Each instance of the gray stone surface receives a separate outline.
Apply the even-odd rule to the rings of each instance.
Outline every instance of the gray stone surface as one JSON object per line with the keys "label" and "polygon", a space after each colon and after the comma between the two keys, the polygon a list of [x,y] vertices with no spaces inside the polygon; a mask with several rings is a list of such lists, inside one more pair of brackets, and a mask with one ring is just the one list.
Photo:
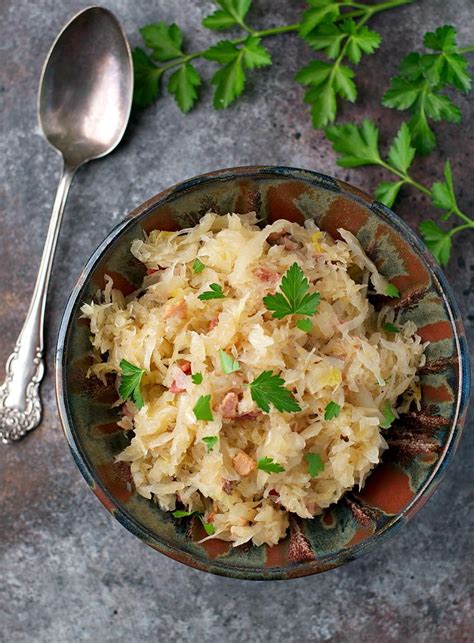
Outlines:
{"label": "gray stone surface", "polygon": [[[0,639],[7,641],[274,641],[330,640],[335,641],[473,641],[473,618],[470,608],[473,586],[468,548],[472,543],[473,424],[467,426],[457,455],[436,495],[408,526],[370,556],[323,575],[286,582],[245,582],[210,576],[185,567],[154,552],[128,533],[104,510],[86,486],[74,464],[60,428],[53,392],[52,354],[60,318],[68,293],[85,260],[115,222],[147,197],[180,180],[219,167],[264,163],[306,167],[342,177],[370,191],[381,177],[378,170],[343,171],[335,166],[334,157],[322,134],[311,128],[301,89],[291,80],[296,69],[311,57],[308,48],[291,34],[269,42],[275,65],[254,75],[243,98],[232,109],[216,114],[209,105],[210,89],[205,89],[200,107],[184,118],[169,98],[133,117],[123,144],[108,159],[92,163],[78,174],[72,187],[52,280],[47,316],[48,372],[41,389],[46,409],[42,426],[20,444],[1,449],[1,496]],[[27,309],[59,171],[59,160],[42,139],[36,123],[35,108],[37,85],[42,62],[55,35],[66,20],[87,3],[76,0],[1,0],[0,41],[2,187],[0,257],[0,376]],[[360,99],[356,106],[345,105],[342,116],[349,120],[373,115],[386,135],[394,133],[400,117],[379,107],[379,98],[401,55],[420,44],[423,32],[447,21],[457,26],[462,44],[474,41],[472,0],[424,0],[372,21],[385,37],[380,52],[362,62],[358,78]],[[439,174],[444,157],[451,156],[462,209],[473,212],[473,98],[461,100],[464,117],[462,126],[439,125],[440,152],[416,163],[419,178],[429,183]],[[177,21],[185,28],[191,47],[205,46],[210,35],[197,25],[212,5],[202,0],[108,0],[107,5],[118,15],[133,45],[138,42],[137,27],[154,20]],[[447,275],[458,297],[471,338],[474,324],[472,302],[474,267],[473,235],[458,239]],[[295,21],[304,4],[301,0],[255,0],[254,23],[263,26]],[[396,210],[413,225],[431,212],[424,196],[406,191]]]}

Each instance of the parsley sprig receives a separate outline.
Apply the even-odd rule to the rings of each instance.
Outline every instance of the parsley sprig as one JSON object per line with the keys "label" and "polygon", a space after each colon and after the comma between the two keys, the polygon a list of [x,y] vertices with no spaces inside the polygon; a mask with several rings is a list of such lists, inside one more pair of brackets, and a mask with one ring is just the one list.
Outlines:
{"label": "parsley sprig", "polygon": [[196,515],[199,519],[207,535],[211,536],[215,534],[215,528],[213,524],[205,521],[204,517],[201,513],[197,511],[176,510],[172,512],[173,517],[177,518],[177,519],[189,517]]}
{"label": "parsley sprig", "polygon": [[309,284],[308,280],[300,266],[295,261],[282,278],[280,286],[281,292],[272,295],[264,296],[263,302],[267,309],[272,312],[274,318],[281,319],[286,316],[295,314],[307,316],[311,316],[315,314],[320,301],[320,295],[318,292],[309,294]]}
{"label": "parsley sprig", "polygon": [[390,87],[383,97],[383,104],[388,107],[410,111],[411,115],[408,125],[414,147],[419,153],[426,154],[432,151],[436,144],[436,136],[429,124],[429,120],[459,123],[461,119],[461,110],[444,91],[448,88],[467,94],[471,87],[471,77],[467,69],[469,63],[456,43],[456,29],[450,25],[445,25],[432,32],[425,33],[423,42],[426,48],[430,49],[435,53],[426,53],[412,52],[403,59],[399,68],[399,75],[393,78]]}
{"label": "parsley sprig", "polygon": [[[450,162],[446,161],[444,172],[444,181],[436,181],[431,188],[416,181],[409,173],[416,151],[412,144],[410,129],[407,123],[403,123],[389,149],[387,157],[383,159],[379,147],[379,130],[371,120],[364,120],[360,126],[350,123],[335,125],[326,128],[326,135],[332,143],[334,150],[339,153],[338,164],[342,167],[348,168],[371,165],[378,165],[398,177],[394,182],[382,181],[375,190],[376,197],[388,207],[392,206],[401,188],[407,186],[417,189],[430,198],[434,207],[444,210],[441,220],[448,220],[453,214],[461,220],[462,224],[445,231],[435,221],[428,219],[420,223],[420,232],[427,246],[441,265],[446,265],[450,259],[453,235],[466,230],[474,230],[474,220],[460,210],[456,198]],[[387,292],[388,296],[399,296],[399,293],[391,295]]]}
{"label": "parsley sprig", "polygon": [[244,92],[249,72],[272,65],[270,53],[262,43],[263,39],[291,32],[297,33],[315,51],[324,53],[326,60],[315,60],[297,74],[297,81],[309,87],[304,99],[312,106],[313,123],[318,128],[335,120],[338,97],[354,102],[357,94],[353,69],[346,64],[358,65],[363,54],[372,54],[380,44],[380,35],[365,25],[375,14],[415,1],[411,0],[390,0],[369,5],[343,0],[308,0],[308,6],[298,22],[256,31],[247,21],[253,0],[215,0],[217,8],[201,22],[205,28],[216,32],[239,28],[242,34],[236,38],[221,40],[204,49],[190,53],[186,50],[182,30],[175,24],[153,23],[139,29],[148,52],[138,46],[133,52],[135,82],[134,103],[141,108],[150,105],[159,96],[163,77],[171,71],[166,90],[174,97],[179,108],[185,113],[194,107],[203,78],[194,63],[200,58],[219,65],[210,81],[215,86],[213,102],[215,109],[227,108]]}
{"label": "parsley sprig", "polygon": [[285,471],[284,467],[278,463],[273,461],[273,458],[268,457],[264,457],[257,461],[257,469],[261,470],[267,473],[281,473]]}
{"label": "parsley sprig", "polygon": [[252,398],[260,409],[269,414],[271,403],[279,412],[296,412],[301,411],[301,408],[290,391],[285,388],[283,379],[271,371],[264,371],[254,380],[249,384]]}
{"label": "parsley sprig", "polygon": [[306,461],[309,474],[313,478],[318,477],[319,473],[323,472],[325,467],[320,455],[316,453],[306,453],[304,456],[304,460]]}
{"label": "parsley sprig", "polygon": [[120,397],[124,400],[132,399],[136,405],[138,409],[142,408],[144,404],[140,389],[142,377],[147,371],[132,364],[123,358],[120,362],[121,376],[119,390]]}

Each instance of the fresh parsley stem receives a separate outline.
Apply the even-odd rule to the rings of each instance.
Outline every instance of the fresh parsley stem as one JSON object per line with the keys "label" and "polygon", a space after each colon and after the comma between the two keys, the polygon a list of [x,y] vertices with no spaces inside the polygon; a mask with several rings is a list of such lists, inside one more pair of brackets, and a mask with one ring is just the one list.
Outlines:
{"label": "fresh parsley stem", "polygon": [[426,187],[413,179],[406,173],[401,172],[384,161],[381,158],[378,162],[379,164],[390,172],[396,175],[407,183],[411,185],[419,190],[425,194],[431,197],[431,191]]}
{"label": "fresh parsley stem", "polygon": [[[430,189],[416,181],[406,173],[401,172],[381,159],[379,159],[378,164],[393,174],[394,174],[400,178],[406,183],[422,192],[431,198],[432,194]],[[452,210],[460,219],[466,222],[466,226],[460,226],[459,229],[465,229],[474,227],[474,223],[472,219],[461,211],[457,206]],[[456,227],[453,231],[457,231]]]}
{"label": "fresh parsley stem", "polygon": [[474,44],[459,49],[459,54],[464,55],[462,54],[470,53],[474,53]]}
{"label": "fresh parsley stem", "polygon": [[449,236],[452,236],[457,233],[464,230],[469,229],[474,229],[474,220],[471,220],[470,223],[467,223],[463,225],[455,227],[449,232]]}
{"label": "fresh parsley stem", "polygon": [[[356,10],[341,14],[337,22],[351,18],[362,16],[362,19],[358,25],[359,28],[376,13],[400,6],[410,4],[414,0],[388,0],[371,6],[358,3],[348,3],[342,6],[355,7]],[[242,20],[237,23],[249,34],[260,38],[264,38],[286,33],[299,31],[300,23],[289,24],[262,30],[255,30],[250,27]],[[157,73],[161,74],[167,71],[201,57],[209,49],[207,48],[192,53],[184,55],[173,60],[167,64],[162,66],[156,66]],[[246,36],[230,40],[232,44],[237,45],[242,44],[247,38],[247,34]],[[342,62],[343,55],[340,55],[335,64],[336,67]],[[341,54],[346,51],[348,42],[348,38]]]}

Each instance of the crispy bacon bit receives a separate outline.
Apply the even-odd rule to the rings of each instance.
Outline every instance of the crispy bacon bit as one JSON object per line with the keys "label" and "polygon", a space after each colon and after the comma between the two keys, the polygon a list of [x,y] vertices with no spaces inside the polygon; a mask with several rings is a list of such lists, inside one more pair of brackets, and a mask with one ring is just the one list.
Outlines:
{"label": "crispy bacon bit", "polygon": [[157,272],[158,272],[159,269],[148,268],[146,271],[146,274],[149,276]]}
{"label": "crispy bacon bit", "polygon": [[217,511],[213,511],[209,513],[207,517],[206,522],[211,523],[213,522],[216,515],[217,515]]}
{"label": "crispy bacon bit", "polygon": [[234,486],[235,486],[236,481],[233,481],[222,478],[222,489],[226,494],[231,495],[232,495]]}
{"label": "crispy bacon bit", "polygon": [[174,394],[185,392],[187,383],[187,378],[186,374],[182,371],[177,371],[176,377],[172,382],[169,388],[169,391]]}
{"label": "crispy bacon bit", "polygon": [[289,232],[283,230],[281,231],[272,233],[268,236],[266,240],[269,245],[283,245],[286,249],[290,251],[299,249],[302,247],[301,243],[295,241]]}
{"label": "crispy bacon bit", "polygon": [[226,393],[219,406],[219,411],[221,415],[225,418],[233,418],[238,416],[237,409],[239,399],[236,393],[232,391]]}
{"label": "crispy bacon bit", "polygon": [[232,461],[235,469],[237,473],[241,476],[246,476],[253,471],[256,467],[256,462],[249,456],[245,452],[240,452],[234,457]]}
{"label": "crispy bacon bit", "polygon": [[271,489],[268,494],[270,498],[274,503],[275,504],[279,506],[281,505],[280,498],[280,494],[275,489]]}
{"label": "crispy bacon bit", "polygon": [[280,281],[280,275],[276,272],[263,267],[259,267],[255,269],[254,273],[257,278],[263,282],[268,283],[274,285]]}
{"label": "crispy bacon bit", "polygon": [[237,416],[239,419],[246,420],[256,419],[258,417],[262,415],[262,411],[258,410],[254,410]]}
{"label": "crispy bacon bit", "polygon": [[217,326],[219,322],[219,317],[214,317],[216,318],[211,319],[209,323],[209,330],[211,330]]}
{"label": "crispy bacon bit", "polygon": [[179,302],[167,305],[164,310],[163,315],[163,319],[168,319],[174,317],[178,319],[182,319],[186,317],[187,311],[187,306],[185,300],[180,300]]}
{"label": "crispy bacon bit", "polygon": [[133,414],[129,411],[127,403],[125,403],[122,407],[122,414],[127,417],[133,417]]}
{"label": "crispy bacon bit", "polygon": [[191,372],[191,362],[187,361],[184,361],[179,365],[183,373],[188,374]]}
{"label": "crispy bacon bit", "polygon": [[269,245],[282,245],[282,238],[289,233],[283,230],[278,232],[273,232],[269,234],[266,240]]}
{"label": "crispy bacon bit", "polygon": [[310,513],[314,515],[318,509],[319,508],[316,502],[308,502],[307,504],[306,502],[306,507],[309,512]]}

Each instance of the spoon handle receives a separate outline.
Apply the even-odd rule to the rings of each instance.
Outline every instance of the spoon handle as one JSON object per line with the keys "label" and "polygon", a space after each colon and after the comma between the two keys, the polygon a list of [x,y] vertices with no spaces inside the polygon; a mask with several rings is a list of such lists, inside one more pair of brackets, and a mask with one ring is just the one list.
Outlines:
{"label": "spoon handle", "polygon": [[61,223],[65,205],[72,179],[77,168],[68,166],[65,162],[57,191],[45,244],[32,298],[24,324],[13,351],[7,360],[5,381],[0,387],[0,438],[4,444],[18,440],[40,423],[42,411],[39,389],[39,384],[44,374],[43,339],[44,314],[49,281]]}

